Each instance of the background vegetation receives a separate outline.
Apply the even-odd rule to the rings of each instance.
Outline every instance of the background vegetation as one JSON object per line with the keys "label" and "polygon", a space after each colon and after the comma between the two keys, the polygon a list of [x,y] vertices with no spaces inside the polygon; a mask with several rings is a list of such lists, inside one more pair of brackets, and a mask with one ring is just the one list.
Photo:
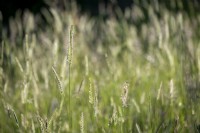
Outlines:
{"label": "background vegetation", "polygon": [[[0,74],[0,132],[81,132],[103,132],[107,133],[118,132],[124,133],[131,132],[136,132],[140,133],[145,132],[151,133],[158,132],[200,132],[200,110],[199,106],[200,88],[200,16],[197,12],[193,12],[194,16],[189,13],[182,11],[173,12],[169,10],[163,5],[159,4],[155,6],[147,4],[142,7],[135,4],[132,9],[125,9],[124,15],[120,10],[116,9],[117,17],[110,16],[105,20],[101,17],[94,19],[85,14],[80,15],[76,5],[69,11],[62,11],[55,7],[50,8],[50,12],[43,10],[43,16],[34,15],[27,11],[23,14],[22,18],[18,15],[10,20],[9,25],[10,28],[9,35],[7,30],[2,27],[1,33],[2,35],[1,47]],[[39,25],[42,16],[47,20],[46,25]],[[148,16],[148,21],[142,21],[147,19]]]}

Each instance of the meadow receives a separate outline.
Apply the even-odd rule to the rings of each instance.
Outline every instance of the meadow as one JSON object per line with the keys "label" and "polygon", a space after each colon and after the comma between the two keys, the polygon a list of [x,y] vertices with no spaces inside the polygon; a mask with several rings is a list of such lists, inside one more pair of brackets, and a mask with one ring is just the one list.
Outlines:
{"label": "meadow", "polygon": [[[183,12],[172,12],[163,7],[158,8],[150,5],[146,5],[147,14],[144,13],[140,6],[134,5],[133,10],[127,9],[124,15],[118,10],[118,18],[112,16],[104,20],[100,17],[95,19],[90,17],[86,14],[79,14],[76,6],[70,11],[64,11],[51,7],[51,16],[47,11],[43,10],[43,16],[47,21],[47,25],[36,25],[42,16],[36,16],[26,11],[21,19],[18,15],[10,20],[10,32],[8,37],[5,28],[1,30],[2,34],[0,62],[0,133],[25,132],[29,132],[36,133],[41,132],[100,133],[172,133],[191,133],[200,132],[200,61],[200,14],[193,12],[189,13]],[[128,21],[132,18],[135,23]],[[143,21],[148,16],[148,21]]]}

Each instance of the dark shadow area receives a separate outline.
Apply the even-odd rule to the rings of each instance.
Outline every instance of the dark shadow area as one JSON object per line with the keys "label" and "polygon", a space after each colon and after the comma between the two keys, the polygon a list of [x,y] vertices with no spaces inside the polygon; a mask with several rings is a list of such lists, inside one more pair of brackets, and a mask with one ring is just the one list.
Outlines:
{"label": "dark shadow area", "polygon": [[[196,0],[171,0],[167,1],[163,0],[147,0],[143,1],[133,0],[96,0],[98,1],[90,0],[76,0],[76,3],[79,9],[80,14],[81,13],[86,13],[92,16],[93,17],[95,17],[103,15],[108,16],[112,14],[112,15],[116,15],[116,10],[119,9],[124,13],[127,8],[132,9],[133,5],[137,5],[141,7],[142,7],[143,11],[146,12],[146,6],[148,5],[152,5],[157,10],[158,16],[160,8],[159,10],[160,5],[162,5],[169,10],[173,12],[177,12],[182,11],[187,13],[191,15],[193,15],[200,10],[200,1]],[[15,16],[17,10],[21,10],[22,14],[26,9],[28,10],[35,14],[40,13],[42,8],[47,8],[47,10],[50,6],[54,5],[61,9],[68,9],[73,1],[69,0],[57,1],[48,2],[48,3],[43,0],[16,0],[18,1],[12,0],[1,0],[0,3],[0,10],[2,13],[3,18],[3,22],[4,24],[8,23],[8,19],[11,17]]]}
{"label": "dark shadow area", "polygon": [[42,0],[1,0],[0,3],[0,10],[2,14],[3,20],[3,24],[6,25],[7,25],[10,18],[15,16],[17,11],[19,11],[19,9],[22,13],[22,15],[25,10],[28,10],[34,14],[41,13],[41,9],[50,7]]}

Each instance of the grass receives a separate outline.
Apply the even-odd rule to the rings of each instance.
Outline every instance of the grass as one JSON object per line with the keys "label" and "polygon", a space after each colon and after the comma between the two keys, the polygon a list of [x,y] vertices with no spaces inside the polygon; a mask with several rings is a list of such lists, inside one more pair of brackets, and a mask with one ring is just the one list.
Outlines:
{"label": "grass", "polygon": [[[163,7],[160,11],[160,17],[157,16],[154,7],[146,5],[147,15],[151,20],[145,22],[141,21],[146,18],[141,8],[136,6],[134,13],[130,10],[126,9],[126,18],[121,16],[120,21],[113,17],[111,17],[105,21],[98,19],[91,19],[86,15],[81,15],[77,13],[77,9],[70,11],[61,11],[52,8],[53,19],[50,18],[48,13],[43,13],[50,25],[47,26],[42,30],[36,26],[38,17],[26,12],[22,19],[16,18],[10,22],[11,32],[10,36],[5,35],[6,30],[2,30],[3,39],[1,43],[0,92],[0,132],[93,132],[119,132],[123,133],[132,132],[136,132],[140,133],[145,132],[151,133],[166,132],[199,132],[200,118],[199,98],[200,76],[200,20],[200,16],[192,17],[184,12],[175,13],[168,10]],[[131,24],[127,19],[131,19],[133,14],[135,20]],[[134,22],[141,23],[140,27],[137,27]]]}

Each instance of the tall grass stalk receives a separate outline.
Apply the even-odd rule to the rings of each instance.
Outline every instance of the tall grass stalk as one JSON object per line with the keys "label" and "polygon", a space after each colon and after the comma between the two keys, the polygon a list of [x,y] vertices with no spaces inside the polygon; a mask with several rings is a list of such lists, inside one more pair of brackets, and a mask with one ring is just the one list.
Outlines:
{"label": "tall grass stalk", "polygon": [[51,123],[52,125],[53,120],[61,115],[61,112],[63,107],[65,96],[63,92],[63,89],[61,81],[56,71],[52,65],[52,70],[54,74],[57,81],[58,87],[60,91],[62,97],[61,102],[59,107],[59,111],[58,109],[55,110],[50,119],[47,125],[47,131],[51,130],[50,129]]}
{"label": "tall grass stalk", "polygon": [[69,108],[68,106],[69,111],[68,112],[70,123],[70,128],[72,131],[72,125],[73,127],[72,123],[72,119],[71,108],[71,66],[72,62],[73,50],[73,43],[74,31],[74,27],[75,26],[71,25],[70,30],[69,40],[68,53],[68,80],[69,78],[68,87],[68,91],[69,89],[68,95],[69,93],[68,99],[69,104],[68,102],[68,104]]}
{"label": "tall grass stalk", "polygon": [[[125,111],[126,106],[127,108],[128,94],[129,89],[128,91],[129,88],[129,84],[126,82],[125,82],[122,89],[121,102],[122,100],[122,117],[124,117]],[[122,127],[121,128],[122,132],[127,132],[125,126],[125,121],[127,120],[123,120],[122,123]]]}
{"label": "tall grass stalk", "polygon": [[31,120],[31,123],[32,133],[35,133],[35,126],[33,120]]}
{"label": "tall grass stalk", "polygon": [[83,133],[84,133],[84,115],[82,111],[80,121],[80,132]]}

